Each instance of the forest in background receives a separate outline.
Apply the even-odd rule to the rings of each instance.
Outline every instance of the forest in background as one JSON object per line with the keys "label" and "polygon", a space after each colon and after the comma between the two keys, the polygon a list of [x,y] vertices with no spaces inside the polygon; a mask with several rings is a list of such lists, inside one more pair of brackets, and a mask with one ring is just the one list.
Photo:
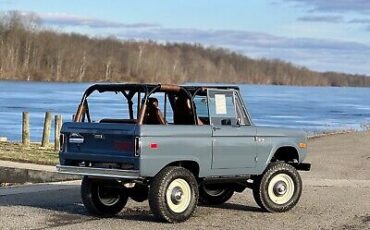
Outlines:
{"label": "forest in background", "polygon": [[114,38],[92,38],[84,35],[73,33],[61,33],[51,30],[43,29],[37,16],[24,16],[16,12],[7,12],[0,17],[0,80],[14,80],[80,82],[154,82],[173,83],[196,82],[214,82],[260,84],[331,86],[370,86],[370,77],[362,75],[356,75],[333,72],[318,72],[280,60],[255,59],[221,48],[207,48],[199,44],[169,43],[164,44],[151,41],[124,41]]}

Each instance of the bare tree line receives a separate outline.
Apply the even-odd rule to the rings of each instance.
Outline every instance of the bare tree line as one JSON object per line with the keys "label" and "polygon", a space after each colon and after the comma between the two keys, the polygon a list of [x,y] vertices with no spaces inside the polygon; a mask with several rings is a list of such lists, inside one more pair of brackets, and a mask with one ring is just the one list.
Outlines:
{"label": "bare tree line", "polygon": [[40,20],[35,16],[29,16],[25,17],[16,12],[9,12],[2,15],[0,22],[0,79],[15,80],[48,81],[81,82],[94,81],[117,82],[161,82],[172,83],[195,82],[218,82],[264,84],[335,86],[370,86],[370,77],[330,72],[323,73],[310,70],[304,67],[299,67],[285,61],[264,59],[256,60],[221,48],[206,48],[200,45],[195,45],[174,43],[160,44],[150,41],[145,42],[133,41],[123,41],[113,38],[91,38],[78,34],[57,33],[51,30],[45,30],[40,27]]}

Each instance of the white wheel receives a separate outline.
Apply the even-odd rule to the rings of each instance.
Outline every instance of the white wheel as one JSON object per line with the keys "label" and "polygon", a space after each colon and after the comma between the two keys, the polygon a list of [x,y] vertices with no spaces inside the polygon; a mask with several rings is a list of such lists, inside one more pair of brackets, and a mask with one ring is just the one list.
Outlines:
{"label": "white wheel", "polygon": [[183,179],[178,178],[172,181],[168,187],[166,194],[166,200],[169,208],[175,213],[181,213],[185,211],[188,207],[190,203],[191,199],[192,196],[190,187],[188,183]]}
{"label": "white wheel", "polygon": [[293,180],[289,175],[283,173],[279,174],[278,174],[272,178],[271,179],[268,185],[268,195],[272,202],[276,204],[284,204],[288,202],[293,196],[294,194],[295,188]]}
{"label": "white wheel", "polygon": [[160,171],[150,183],[149,196],[149,205],[152,212],[157,218],[172,223],[185,221],[192,215],[197,205],[199,196],[198,185],[197,181],[193,174],[188,170],[184,168],[176,166],[168,166]]}
{"label": "white wheel", "polygon": [[296,205],[300,198],[302,191],[302,182],[300,176],[297,171],[293,166],[288,164],[284,162],[273,162],[268,166],[263,174],[258,177],[254,179],[253,195],[257,204],[263,209],[269,212],[283,212],[287,211],[291,209]]}

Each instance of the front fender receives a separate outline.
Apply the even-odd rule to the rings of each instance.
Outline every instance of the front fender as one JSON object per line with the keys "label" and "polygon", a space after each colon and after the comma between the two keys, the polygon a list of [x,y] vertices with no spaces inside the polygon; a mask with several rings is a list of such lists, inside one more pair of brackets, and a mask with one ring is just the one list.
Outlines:
{"label": "front fender", "polygon": [[298,143],[300,143],[300,140],[291,139],[291,137],[270,137],[267,142],[262,146],[257,147],[258,151],[257,156],[258,160],[256,166],[256,173],[257,175],[263,173],[263,172],[269,164],[271,160],[275,154],[280,148],[287,147],[291,147],[295,149],[297,151],[298,155],[298,160],[300,164],[303,161],[307,154],[307,150],[299,148]]}
{"label": "front fender", "polygon": [[273,147],[270,152],[268,157],[265,162],[266,167],[271,161],[271,160],[275,154],[280,148],[289,147],[293,148],[297,151],[298,155],[298,160],[300,163],[300,157],[299,148],[297,144],[292,142],[284,142],[286,143],[281,143],[277,145],[273,146]]}

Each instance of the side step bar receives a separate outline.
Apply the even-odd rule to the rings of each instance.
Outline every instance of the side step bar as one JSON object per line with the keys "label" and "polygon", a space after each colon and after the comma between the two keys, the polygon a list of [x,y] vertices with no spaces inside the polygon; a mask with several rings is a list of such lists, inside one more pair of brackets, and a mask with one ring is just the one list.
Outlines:
{"label": "side step bar", "polygon": [[87,167],[71,166],[57,165],[56,167],[58,172],[64,174],[78,175],[85,176],[103,177],[108,178],[115,178],[120,179],[118,178],[127,179],[140,179],[140,177],[139,170],[123,170],[115,169],[99,168]]}

